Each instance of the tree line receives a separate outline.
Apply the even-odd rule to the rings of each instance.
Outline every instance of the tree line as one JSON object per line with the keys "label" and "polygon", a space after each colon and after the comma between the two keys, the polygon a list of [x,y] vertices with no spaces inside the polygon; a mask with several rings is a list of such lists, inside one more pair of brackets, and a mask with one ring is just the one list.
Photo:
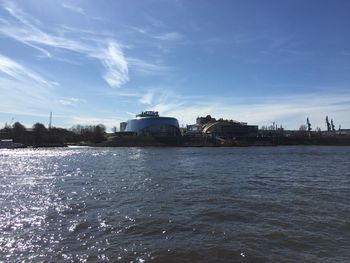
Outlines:
{"label": "tree line", "polygon": [[80,142],[93,143],[98,143],[104,141],[106,138],[106,128],[103,124],[95,125],[76,125],[69,129],[59,128],[56,127],[46,128],[44,124],[40,123],[36,123],[29,129],[19,122],[16,122],[12,125],[5,124],[4,128],[0,129],[0,139],[11,139],[15,142],[21,143],[29,146],[56,145],[63,145],[69,143],[76,143]]}

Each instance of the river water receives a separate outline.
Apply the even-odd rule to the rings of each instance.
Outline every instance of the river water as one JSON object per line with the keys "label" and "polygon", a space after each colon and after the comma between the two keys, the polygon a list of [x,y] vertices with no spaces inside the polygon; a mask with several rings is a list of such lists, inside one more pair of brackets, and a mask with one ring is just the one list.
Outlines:
{"label": "river water", "polygon": [[198,148],[75,148],[0,150],[0,261],[11,262],[27,261],[36,262],[198,262],[350,262],[350,147],[305,147]]}

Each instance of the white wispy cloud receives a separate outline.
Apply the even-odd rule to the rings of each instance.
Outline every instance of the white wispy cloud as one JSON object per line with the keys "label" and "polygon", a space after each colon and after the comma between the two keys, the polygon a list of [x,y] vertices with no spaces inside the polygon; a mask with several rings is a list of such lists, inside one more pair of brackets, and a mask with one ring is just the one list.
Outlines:
{"label": "white wispy cloud", "polygon": [[7,57],[0,54],[0,72],[2,72],[11,77],[19,81],[28,80],[28,79],[37,83],[45,86],[50,87],[54,85],[58,85],[58,83],[49,81],[44,78],[43,77],[24,66]]}
{"label": "white wispy cloud", "polygon": [[183,37],[183,35],[177,32],[167,32],[169,33],[165,33],[157,36],[154,36],[154,38],[165,41],[177,41],[182,39]]}
{"label": "white wispy cloud", "polygon": [[40,21],[35,18],[31,16],[29,16],[20,9],[18,7],[16,3],[11,1],[4,1],[3,4],[4,8],[14,17],[16,18],[23,23],[33,24],[40,24]]}
{"label": "white wispy cloud", "polygon": [[70,38],[64,35],[53,34],[45,31],[41,28],[39,28],[44,26],[37,20],[24,12],[13,2],[7,1],[9,2],[5,2],[4,7],[14,19],[5,23],[0,20],[0,33],[38,50],[48,57],[52,57],[55,50],[60,49],[85,55],[87,57],[91,57],[99,60],[104,66],[106,70],[103,77],[111,87],[120,87],[129,80],[128,71],[128,64],[123,52],[120,44],[115,40],[106,40],[102,41],[99,35],[93,36],[89,35],[90,41],[84,40],[84,41],[78,38]]}
{"label": "white wispy cloud", "polygon": [[26,65],[6,56],[0,54],[0,92],[2,100],[0,104],[0,112],[2,113],[20,116],[32,116],[38,121],[47,120],[50,111],[55,111],[55,118],[59,118],[63,119],[74,113],[74,106],[80,103],[87,102],[83,99],[73,97],[67,98],[60,95],[60,87],[57,82],[49,80],[41,74],[31,69]]}
{"label": "white wispy cloud", "polygon": [[132,30],[137,32],[141,34],[147,34],[149,31],[150,30],[144,27],[138,26],[128,26],[128,28],[130,28]]}
{"label": "white wispy cloud", "polygon": [[61,4],[63,8],[69,9],[71,11],[78,13],[82,15],[85,15],[85,10],[81,7],[73,5],[69,3],[64,2]]}
{"label": "white wispy cloud", "polygon": [[0,92],[3,96],[0,106],[0,112],[14,112],[21,113],[30,111],[34,112],[38,112],[47,106],[50,108],[52,104],[50,102],[54,100],[56,83],[48,80],[36,72],[35,72],[24,65],[12,59],[0,54]]}
{"label": "white wispy cloud", "polygon": [[153,99],[154,93],[153,91],[149,91],[143,95],[139,100],[140,103],[149,105],[151,104]]}
{"label": "white wispy cloud", "polygon": [[103,77],[106,81],[111,87],[119,87],[126,83],[129,79],[128,70],[128,64],[120,47],[116,42],[111,41],[109,44],[107,49],[102,52],[104,53],[96,55],[98,56],[104,65],[107,71]]}
{"label": "white wispy cloud", "polygon": [[36,48],[46,55],[51,56],[51,53],[43,47],[50,48],[48,47],[83,53],[87,53],[92,49],[84,43],[61,36],[56,36],[44,31],[38,27],[43,27],[40,21],[27,14],[20,9],[15,3],[11,2],[5,2],[5,8],[14,19],[8,21],[9,25],[0,24],[0,33],[8,37],[16,40],[29,46]]}
{"label": "white wispy cloud", "polygon": [[70,98],[64,97],[57,101],[63,105],[70,106],[75,106],[79,103],[84,103],[88,102],[84,99],[73,97],[68,97]]}
{"label": "white wispy cloud", "polygon": [[[14,2],[8,1],[3,4],[4,9],[8,11],[12,19],[7,20],[3,19],[0,20],[0,34],[13,39],[37,50],[42,53],[45,57],[72,64],[79,64],[79,61],[73,61],[62,55],[62,52],[72,52],[83,55],[88,58],[93,58],[99,60],[104,67],[105,71],[102,76],[109,86],[114,88],[118,88],[129,82],[129,67],[131,67],[135,72],[148,75],[157,75],[169,72],[171,68],[162,64],[147,61],[147,60],[134,57],[128,57],[124,55],[123,46],[120,42],[114,39],[113,34],[106,32],[98,32],[61,25],[52,29],[48,30],[40,21],[26,13]],[[180,39],[182,35],[175,32],[171,32],[155,37],[164,40],[173,40]],[[65,7],[73,7],[64,3]]]}
{"label": "white wispy cloud", "polygon": [[173,69],[171,67],[160,64],[159,64],[148,62],[147,61],[131,57],[133,58],[128,58],[128,61],[131,67],[136,71],[143,74],[148,75],[156,75],[160,74],[162,75],[167,72],[169,72]]}

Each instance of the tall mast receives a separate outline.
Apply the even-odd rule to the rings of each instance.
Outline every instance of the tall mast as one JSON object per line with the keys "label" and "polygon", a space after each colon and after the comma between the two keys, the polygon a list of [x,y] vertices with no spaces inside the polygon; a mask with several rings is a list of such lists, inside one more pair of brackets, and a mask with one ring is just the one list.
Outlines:
{"label": "tall mast", "polygon": [[50,112],[49,125],[48,127],[50,131],[51,128],[52,122],[52,112]]}
{"label": "tall mast", "polygon": [[307,126],[308,132],[311,132],[312,128],[311,129],[311,124],[308,117],[307,118]]}
{"label": "tall mast", "polygon": [[330,123],[328,119],[328,116],[326,116],[326,119],[327,131],[331,131],[331,127]]}

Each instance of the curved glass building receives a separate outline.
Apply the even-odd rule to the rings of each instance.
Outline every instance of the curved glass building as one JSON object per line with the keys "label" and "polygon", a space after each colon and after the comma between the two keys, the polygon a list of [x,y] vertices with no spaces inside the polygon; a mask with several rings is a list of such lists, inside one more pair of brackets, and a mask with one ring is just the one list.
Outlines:
{"label": "curved glass building", "polygon": [[168,117],[160,117],[158,112],[150,111],[145,111],[138,115],[137,114],[135,119],[128,120],[125,131],[128,132],[133,132],[139,135],[150,136],[180,136],[180,131],[178,121],[176,118]]}

